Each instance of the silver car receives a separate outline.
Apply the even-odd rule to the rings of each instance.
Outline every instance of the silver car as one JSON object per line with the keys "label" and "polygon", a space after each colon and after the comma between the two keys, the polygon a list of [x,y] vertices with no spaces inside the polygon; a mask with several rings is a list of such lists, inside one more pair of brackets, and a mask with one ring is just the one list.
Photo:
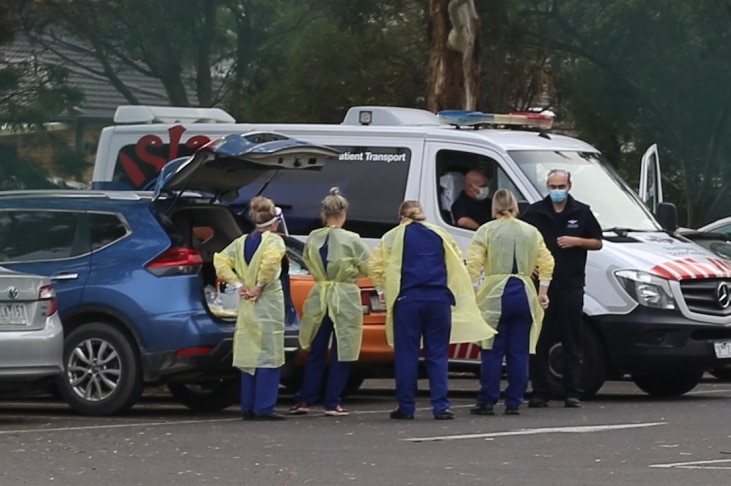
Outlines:
{"label": "silver car", "polygon": [[63,329],[57,310],[56,291],[47,277],[15,272],[0,266],[0,389],[29,389],[43,385],[63,372],[62,356],[63,350]]}

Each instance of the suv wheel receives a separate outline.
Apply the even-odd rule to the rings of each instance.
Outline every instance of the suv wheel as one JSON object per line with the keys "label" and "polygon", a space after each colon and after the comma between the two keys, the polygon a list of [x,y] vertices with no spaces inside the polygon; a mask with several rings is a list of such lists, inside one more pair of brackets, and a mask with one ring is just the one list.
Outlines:
{"label": "suv wheel", "polygon": [[122,413],[130,409],[142,395],[143,383],[139,361],[129,341],[121,332],[110,325],[102,323],[91,323],[79,327],[71,332],[65,339],[64,352],[65,373],[58,379],[58,388],[64,399],[75,412],[87,415],[101,416]]}
{"label": "suv wheel", "polygon": [[170,383],[168,387],[174,399],[192,410],[203,412],[210,412],[222,410],[230,406],[239,401],[240,395],[240,378],[227,379],[214,382],[195,384],[190,384]]}

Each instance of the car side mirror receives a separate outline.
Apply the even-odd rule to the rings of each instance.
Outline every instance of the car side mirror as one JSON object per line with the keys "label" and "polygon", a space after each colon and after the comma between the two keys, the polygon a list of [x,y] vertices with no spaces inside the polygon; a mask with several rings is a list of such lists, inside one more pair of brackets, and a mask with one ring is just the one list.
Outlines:
{"label": "car side mirror", "polygon": [[663,202],[657,204],[656,217],[663,228],[673,234],[678,227],[677,209],[673,203]]}

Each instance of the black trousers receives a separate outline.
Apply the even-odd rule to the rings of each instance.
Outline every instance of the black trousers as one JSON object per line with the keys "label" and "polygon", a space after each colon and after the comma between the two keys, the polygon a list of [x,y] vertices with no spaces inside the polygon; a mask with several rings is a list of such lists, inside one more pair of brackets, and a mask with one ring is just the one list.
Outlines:
{"label": "black trousers", "polygon": [[569,288],[549,289],[549,306],[545,313],[542,330],[537,345],[536,354],[531,357],[530,372],[533,391],[532,397],[545,399],[549,399],[549,352],[554,343],[561,343],[563,352],[563,381],[566,392],[566,398],[581,398],[583,393],[581,386],[581,363],[582,359],[581,336],[584,289],[580,288]]}

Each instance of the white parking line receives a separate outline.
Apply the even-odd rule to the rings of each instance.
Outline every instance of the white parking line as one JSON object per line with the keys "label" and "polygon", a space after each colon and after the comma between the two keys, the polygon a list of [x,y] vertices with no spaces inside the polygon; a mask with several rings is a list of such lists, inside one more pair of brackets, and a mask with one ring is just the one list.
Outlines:
{"label": "white parking line", "polygon": [[699,461],[664,464],[658,464],[650,465],[651,468],[669,468],[692,469],[731,469],[731,464],[724,466],[715,466],[710,464],[731,463],[731,459],[720,459],[718,460],[713,460]]}
{"label": "white parking line", "polygon": [[140,422],[131,423],[85,426],[66,427],[27,429],[5,430],[0,430],[0,435],[6,435],[26,433],[41,433],[54,432],[77,431],[108,429],[116,429],[138,427],[150,427],[170,425],[195,424],[235,421],[241,421],[241,418],[229,418],[227,419],[193,420],[181,421]]}
{"label": "white parking line", "polygon": [[693,395],[708,394],[727,393],[731,393],[731,389],[714,389],[712,390],[702,390],[689,392],[687,395]]}
{"label": "white parking line", "polygon": [[525,429],[503,432],[494,432],[474,434],[467,434],[400,439],[411,442],[420,442],[443,441],[473,439],[488,439],[498,437],[529,435],[560,433],[585,433],[650,427],[662,425],[666,425],[668,422],[654,422],[650,423],[619,424],[611,425],[577,426]]}

